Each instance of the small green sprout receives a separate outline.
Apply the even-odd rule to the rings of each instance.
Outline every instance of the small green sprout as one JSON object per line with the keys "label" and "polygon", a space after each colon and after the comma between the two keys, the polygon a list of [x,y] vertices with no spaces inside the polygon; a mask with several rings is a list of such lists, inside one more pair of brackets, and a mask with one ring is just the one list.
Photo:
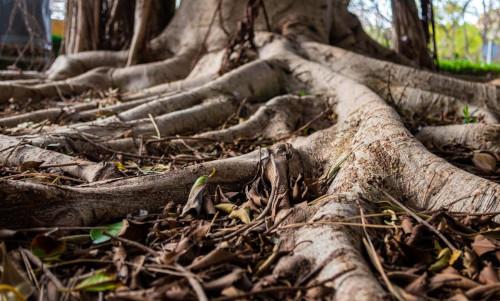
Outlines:
{"label": "small green sprout", "polygon": [[463,109],[463,115],[464,123],[467,124],[473,123],[477,123],[477,117],[473,116],[473,113],[470,112],[469,109],[468,105],[465,105]]}

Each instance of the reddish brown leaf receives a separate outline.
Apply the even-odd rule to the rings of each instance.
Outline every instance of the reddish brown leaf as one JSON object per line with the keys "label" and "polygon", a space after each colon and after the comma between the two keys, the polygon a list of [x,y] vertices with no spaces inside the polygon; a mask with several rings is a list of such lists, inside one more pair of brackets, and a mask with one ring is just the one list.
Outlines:
{"label": "reddish brown leaf", "polygon": [[471,245],[473,249],[478,256],[481,256],[486,253],[494,251],[497,249],[497,246],[487,238],[484,236],[479,234],[475,237],[474,241]]}

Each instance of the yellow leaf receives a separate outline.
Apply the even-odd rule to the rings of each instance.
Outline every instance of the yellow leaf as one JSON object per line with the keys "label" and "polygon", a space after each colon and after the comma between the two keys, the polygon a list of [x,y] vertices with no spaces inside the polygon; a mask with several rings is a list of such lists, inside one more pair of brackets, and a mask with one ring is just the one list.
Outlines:
{"label": "yellow leaf", "polygon": [[251,222],[249,214],[247,209],[243,208],[239,208],[241,209],[234,210],[230,213],[229,217],[234,219],[238,219],[242,221],[243,223],[248,224]]}
{"label": "yellow leaf", "polygon": [[236,207],[236,205],[229,203],[222,203],[215,205],[215,207],[216,209],[224,212],[230,214]]}
{"label": "yellow leaf", "polygon": [[119,169],[118,170],[122,171],[126,171],[128,169],[120,162],[115,162],[115,166]]}
{"label": "yellow leaf", "polygon": [[387,224],[390,225],[395,226],[395,223],[398,219],[396,214],[393,210],[389,209],[387,209],[382,212],[390,216],[390,221],[383,221]]}
{"label": "yellow leaf", "polygon": [[454,250],[451,255],[449,260],[449,264],[450,266],[452,265],[461,257],[462,253],[460,250]]}

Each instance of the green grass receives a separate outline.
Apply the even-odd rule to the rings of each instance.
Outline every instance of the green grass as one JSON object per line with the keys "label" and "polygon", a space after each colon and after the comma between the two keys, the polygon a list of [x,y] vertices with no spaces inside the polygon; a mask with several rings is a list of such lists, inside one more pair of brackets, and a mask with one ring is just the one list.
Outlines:
{"label": "green grass", "polygon": [[57,35],[52,35],[52,42],[53,48],[53,52],[56,56],[58,54],[61,46],[62,41],[62,37]]}
{"label": "green grass", "polygon": [[481,75],[480,74],[492,73],[500,74],[500,63],[487,64],[485,63],[477,63],[469,61],[463,60],[439,60],[439,70],[448,72],[452,73]]}

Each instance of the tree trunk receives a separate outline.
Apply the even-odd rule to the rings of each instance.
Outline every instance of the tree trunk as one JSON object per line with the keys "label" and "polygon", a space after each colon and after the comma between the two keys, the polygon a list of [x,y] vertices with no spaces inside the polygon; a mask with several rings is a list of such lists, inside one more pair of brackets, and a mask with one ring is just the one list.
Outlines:
{"label": "tree trunk", "polygon": [[[209,187],[239,191],[250,198],[251,191],[242,192],[249,182],[271,188],[261,205],[252,209],[255,218],[236,231],[278,229],[280,254],[286,253],[259,283],[275,283],[301,274],[308,281],[319,281],[329,288],[317,297],[338,300],[387,300],[388,294],[371,272],[361,250],[362,233],[359,228],[331,223],[344,218],[356,219],[372,205],[394,194],[407,205],[430,210],[445,208],[461,212],[491,212],[500,210],[500,184],[460,169],[434,154],[449,149],[466,149],[469,156],[475,151],[487,152],[496,161],[500,144],[500,93],[496,86],[464,81],[394,63],[412,64],[407,59],[376,44],[363,33],[358,20],[348,12],[345,1],[309,0],[230,1],[208,0],[184,0],[169,25],[147,45],[154,62],[125,67],[128,57],[126,52],[85,52],[59,58],[44,79],[0,82],[0,104],[18,105],[31,98],[26,112],[0,118],[0,123],[8,137],[0,137],[0,161],[12,168],[31,164],[35,155],[43,151],[43,165],[55,166],[48,170],[66,175],[67,183],[53,184],[19,179],[23,174],[0,180],[0,226],[25,227],[36,225],[88,225],[120,218],[139,209],[155,212],[168,204],[185,204],[191,187],[198,177],[216,172],[209,180]],[[143,164],[151,166],[161,162],[168,171],[148,175],[123,177],[110,160],[135,160],[140,174]],[[41,104],[90,91],[109,91],[60,103],[61,107],[38,108]],[[463,124],[463,107],[475,113],[482,124]],[[304,206],[300,191],[306,191],[319,199]],[[42,128],[26,126],[26,122],[44,122]],[[232,151],[221,154],[217,148],[234,147]]]}
{"label": "tree trunk", "polygon": [[[139,5],[136,5],[136,1],[128,0],[98,0],[94,1],[74,0],[67,1],[67,9],[65,30],[64,51],[65,54],[72,54],[84,51],[99,50],[124,50],[129,48],[136,33],[135,27],[145,28],[137,33],[140,41],[151,39],[161,33],[172,17],[175,11],[175,1],[149,0],[144,1],[138,0]],[[142,4],[148,3],[148,11],[144,18],[142,18],[143,22],[134,15],[134,11],[142,11]]]}
{"label": "tree trunk", "polygon": [[429,69],[434,69],[434,63],[429,51],[428,46],[429,39],[426,35],[428,31],[418,17],[418,10],[414,0],[391,0],[393,19],[393,47],[398,53],[413,61],[419,66]]}

